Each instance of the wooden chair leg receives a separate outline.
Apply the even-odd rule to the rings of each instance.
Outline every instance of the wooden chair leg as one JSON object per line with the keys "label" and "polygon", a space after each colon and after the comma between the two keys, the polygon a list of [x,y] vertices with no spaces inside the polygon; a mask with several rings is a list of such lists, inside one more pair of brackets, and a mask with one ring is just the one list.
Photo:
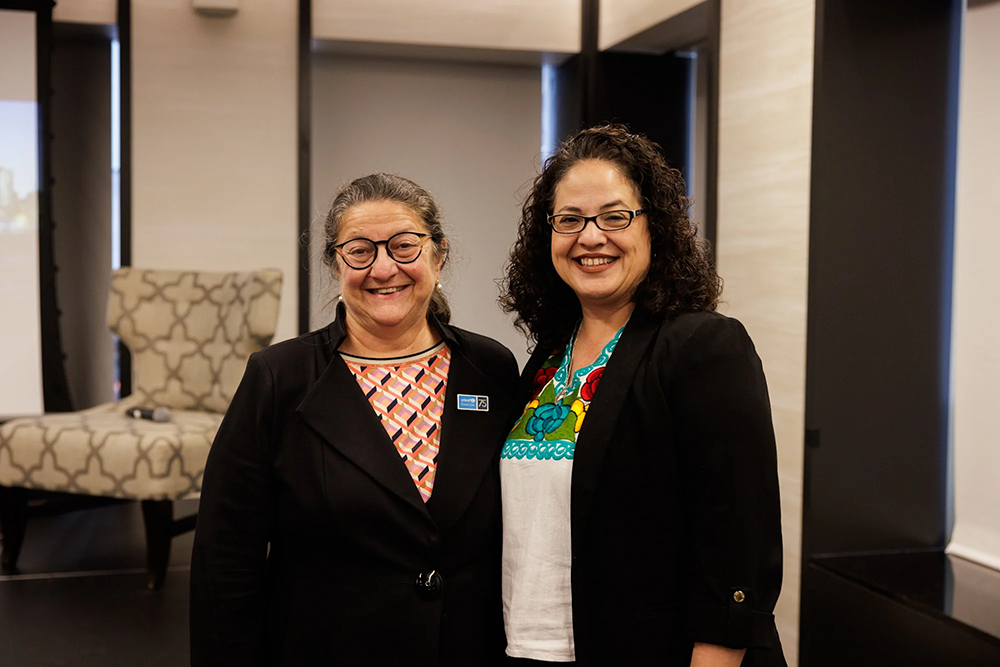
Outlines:
{"label": "wooden chair leg", "polygon": [[148,578],[147,587],[151,590],[159,590],[164,584],[169,557],[171,540],[174,534],[173,507],[173,502],[169,500],[158,501],[148,500],[141,501],[144,522],[147,547],[147,562]]}
{"label": "wooden chair leg", "polygon": [[17,562],[23,542],[26,530],[28,509],[28,490],[23,488],[0,487],[0,532],[3,536],[3,550],[0,556],[0,572],[7,574],[17,573]]}

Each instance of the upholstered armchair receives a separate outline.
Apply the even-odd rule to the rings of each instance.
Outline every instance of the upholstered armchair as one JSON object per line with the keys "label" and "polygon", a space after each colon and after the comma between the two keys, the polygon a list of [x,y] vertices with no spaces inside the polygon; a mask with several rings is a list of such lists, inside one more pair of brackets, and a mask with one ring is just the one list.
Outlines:
{"label": "upholstered armchair", "polygon": [[[108,310],[108,324],[132,352],[132,394],[121,400],[81,411],[12,420],[0,426],[0,486],[4,492],[0,516],[4,536],[3,569],[14,571],[25,533],[29,489],[141,501],[146,533],[150,589],[159,589],[165,580],[171,537],[194,528],[195,516],[173,520],[173,501],[198,496],[208,452],[251,353],[268,345],[276,329],[282,277],[280,270],[271,269],[245,273],[178,272],[123,268],[113,273]],[[170,421],[158,422],[126,416],[133,408],[170,408]]]}

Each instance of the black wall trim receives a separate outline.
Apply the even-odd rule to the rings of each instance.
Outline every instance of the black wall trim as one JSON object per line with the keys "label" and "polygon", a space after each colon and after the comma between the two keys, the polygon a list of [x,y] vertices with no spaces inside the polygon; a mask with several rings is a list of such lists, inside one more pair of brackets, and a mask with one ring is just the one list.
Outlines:
{"label": "black wall trim", "polygon": [[593,103],[586,111],[593,123],[620,121],[628,125],[634,132],[644,135],[661,146],[670,166],[684,173],[688,173],[690,115],[692,106],[690,102],[691,80],[694,74],[689,60],[672,52],[661,55],[606,51],[599,54],[596,61]]}
{"label": "black wall trim", "polygon": [[704,190],[705,212],[703,231],[714,253],[717,239],[719,55],[721,22],[721,0],[707,0],[684,12],[646,30],[607,51],[599,51],[599,0],[582,0],[581,5],[581,53],[565,61],[556,70],[555,122],[557,138],[561,141],[579,130],[602,122],[619,121],[659,142],[673,167],[687,169],[688,85],[692,73],[676,61],[675,50],[697,46],[699,57],[708,60],[706,175]]}
{"label": "black wall trim", "polygon": [[52,212],[52,188],[54,184],[51,157],[52,128],[51,121],[51,99],[52,9],[55,3],[51,0],[0,0],[0,8],[36,12],[36,40],[37,62],[36,80],[38,111],[38,230],[39,252],[39,291],[43,406],[46,413],[71,411],[73,407],[65,371],[65,355],[62,348],[59,321],[61,313],[58,307],[53,237],[55,225]]}
{"label": "black wall trim", "polygon": [[600,121],[595,112],[598,102],[598,75],[600,0],[581,0],[581,50],[580,54],[581,74],[580,88],[582,109],[582,119],[583,127],[591,126]]}
{"label": "black wall trim", "polygon": [[708,58],[707,125],[706,131],[705,212],[705,219],[703,223],[703,232],[710,245],[714,259],[716,255],[718,226],[717,218],[718,206],[718,155],[720,56],[721,42],[721,0],[707,0],[708,18],[706,28],[706,40],[703,48],[699,50],[699,57]]}
{"label": "black wall trim", "polygon": [[[923,0],[872,3],[868,0],[821,0],[817,1],[813,110],[807,336],[802,568],[801,664],[824,664],[820,658],[838,638],[856,635],[857,620],[844,618],[836,626],[813,622],[827,603],[813,578],[817,556],[940,551],[947,541],[949,356],[960,28],[964,2]],[[899,637],[884,637],[885,644],[902,642]]]}
{"label": "black wall trim", "polygon": [[39,189],[38,193],[42,362],[43,402],[46,413],[71,411],[73,407],[65,371],[65,354],[61,342],[60,323],[61,311],[58,306],[56,275],[58,268],[55,264],[53,239],[56,224],[52,209],[52,188],[55,182],[52,172],[51,147],[52,134],[51,113],[51,56],[53,47],[52,32],[52,9],[55,3],[50,0],[41,0],[37,5],[36,35],[38,56],[37,87],[39,118]]}
{"label": "black wall trim", "polygon": [[[120,58],[120,263],[121,267],[132,266],[131,250],[132,214],[132,175],[131,170],[132,158],[132,94],[131,83],[132,79],[131,56],[131,0],[117,0],[117,28]],[[132,385],[132,368],[130,351],[124,343],[119,342],[118,351],[120,390],[120,396],[125,397],[131,393]]]}
{"label": "black wall trim", "polygon": [[954,164],[955,98],[958,82],[953,50],[958,47],[951,3],[929,2],[870,3],[865,0],[822,0],[818,6],[811,187],[805,428],[815,431],[819,446],[806,448],[807,470],[803,555],[919,548],[944,545],[947,405],[948,363],[942,356],[950,323],[951,247]]}
{"label": "black wall trim", "polygon": [[310,330],[310,266],[311,182],[311,44],[312,37],[311,18],[311,0],[299,0],[298,71],[298,220],[299,224],[298,281],[298,329],[300,334]]}

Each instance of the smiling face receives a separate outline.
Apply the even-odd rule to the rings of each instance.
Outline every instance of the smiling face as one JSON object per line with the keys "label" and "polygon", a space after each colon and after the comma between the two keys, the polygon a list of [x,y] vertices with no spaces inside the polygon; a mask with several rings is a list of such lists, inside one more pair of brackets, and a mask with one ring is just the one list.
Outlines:
{"label": "smiling face", "polygon": [[[603,231],[590,221],[581,232],[574,234],[551,233],[551,255],[553,264],[559,276],[575,293],[584,309],[616,310],[630,304],[635,289],[645,277],[650,265],[651,249],[650,236],[645,215],[638,215],[625,230]],[[643,206],[637,189],[620,171],[615,164],[604,160],[591,159],[581,161],[570,168],[556,186],[552,213],[591,216],[610,210],[637,210]]]}
{"label": "smiling face", "polygon": [[[411,263],[399,263],[389,257],[384,244],[378,246],[377,257],[372,265],[360,270],[351,268],[338,256],[336,262],[342,297],[346,312],[348,332],[360,327],[369,334],[383,340],[398,338],[426,326],[427,311],[435,286],[439,279],[443,259],[436,250],[433,242],[427,240],[419,257]],[[407,206],[393,201],[374,201],[355,205],[342,215],[337,244],[356,238],[366,238],[373,241],[383,241],[400,232],[428,233],[427,229],[415,212]]]}

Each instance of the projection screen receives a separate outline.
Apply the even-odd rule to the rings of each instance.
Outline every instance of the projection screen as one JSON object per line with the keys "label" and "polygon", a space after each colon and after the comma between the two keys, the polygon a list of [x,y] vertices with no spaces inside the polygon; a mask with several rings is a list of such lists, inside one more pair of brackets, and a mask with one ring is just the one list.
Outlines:
{"label": "projection screen", "polygon": [[37,82],[36,13],[29,11],[0,9],[0,153],[0,419],[41,414],[43,410],[39,272],[39,209],[38,205],[39,149]]}

